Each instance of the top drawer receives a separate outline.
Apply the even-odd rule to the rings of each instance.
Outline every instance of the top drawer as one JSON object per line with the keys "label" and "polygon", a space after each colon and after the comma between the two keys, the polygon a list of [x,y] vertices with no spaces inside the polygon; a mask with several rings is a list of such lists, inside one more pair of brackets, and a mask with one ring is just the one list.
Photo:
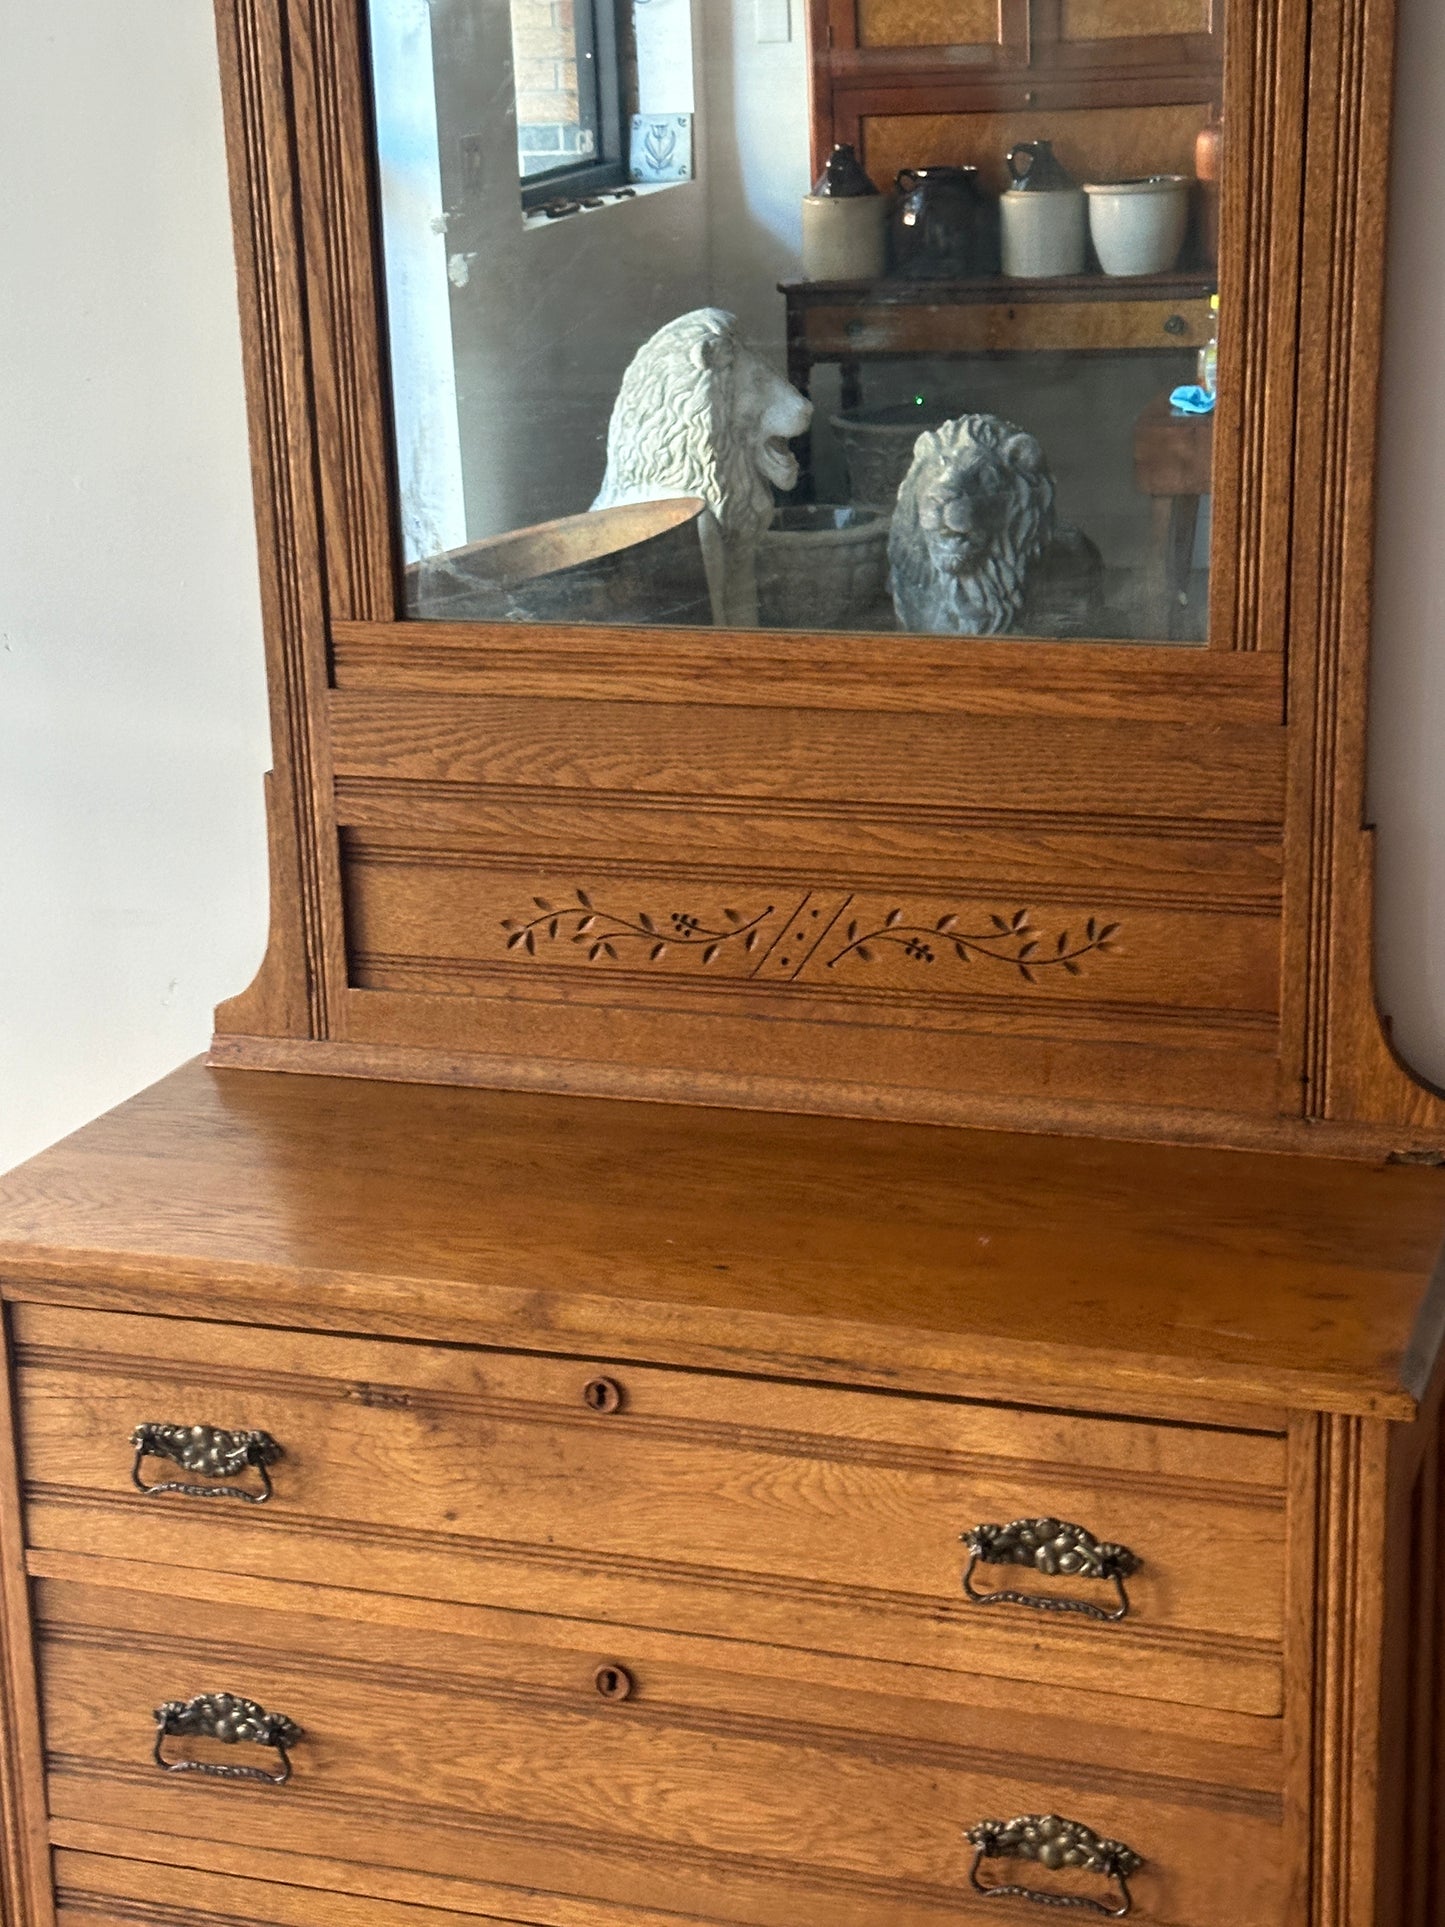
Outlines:
{"label": "top drawer", "polygon": [[[28,1539],[35,1547],[284,1577],[671,1628],[1272,1715],[1280,1710],[1284,1596],[1284,1443],[1280,1438],[623,1365],[13,1306]],[[269,1470],[275,1495],[263,1505],[175,1490],[143,1497],[132,1485],[132,1432],[155,1422],[270,1433],[284,1454]],[[974,1593],[1024,1595],[983,1605],[964,1595],[968,1530],[1048,1517],[1136,1556],[1121,1620],[1117,1581],[980,1560],[969,1582]],[[153,1456],[139,1468],[145,1484],[206,1488],[214,1477]]]}

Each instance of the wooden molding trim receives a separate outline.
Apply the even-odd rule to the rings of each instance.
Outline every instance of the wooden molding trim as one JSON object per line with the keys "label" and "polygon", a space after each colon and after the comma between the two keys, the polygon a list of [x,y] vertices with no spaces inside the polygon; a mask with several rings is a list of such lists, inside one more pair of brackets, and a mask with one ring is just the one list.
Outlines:
{"label": "wooden molding trim", "polygon": [[0,1319],[0,1917],[12,1927],[54,1927],[55,1913],[45,1799],[44,1752],[35,1665],[29,1589],[25,1574],[23,1510],[19,1475],[8,1322]]}
{"label": "wooden molding trim", "polygon": [[1399,1123],[1438,1139],[1445,1130],[1445,1100],[1408,1071],[1393,1051],[1379,1016],[1374,987],[1372,837],[1365,825],[1365,757],[1376,491],[1375,482],[1393,72],[1395,0],[1328,0],[1311,8],[1311,96],[1339,98],[1336,113],[1312,113],[1307,157],[1300,365],[1313,370],[1310,407],[1301,410],[1296,445],[1301,537],[1295,552],[1289,689],[1290,801],[1286,827],[1285,1014],[1281,1107],[1298,1100],[1305,1116]]}
{"label": "wooden molding trim", "polygon": [[227,136],[271,707],[274,767],[267,797],[273,884],[271,945],[252,989],[218,1011],[218,1024],[257,1022],[288,1037],[325,1036],[331,997],[345,978],[328,747],[321,710],[329,673],[313,354],[316,334],[308,312],[299,210],[311,197],[299,176],[292,45],[286,0],[215,0]]}
{"label": "wooden molding trim", "polygon": [[898,1122],[1262,1151],[1363,1161],[1437,1161],[1438,1132],[1342,1120],[1314,1120],[1283,1115],[1249,1119],[1231,1113],[1039,1099],[1023,1108],[1010,1099],[772,1077],[762,1073],[722,1075],[577,1060],[561,1062],[393,1044],[324,1042],[313,1044],[263,1036],[230,1035],[216,1038],[206,1061],[214,1067],[490,1089],[544,1092],[787,1113],[885,1119]]}

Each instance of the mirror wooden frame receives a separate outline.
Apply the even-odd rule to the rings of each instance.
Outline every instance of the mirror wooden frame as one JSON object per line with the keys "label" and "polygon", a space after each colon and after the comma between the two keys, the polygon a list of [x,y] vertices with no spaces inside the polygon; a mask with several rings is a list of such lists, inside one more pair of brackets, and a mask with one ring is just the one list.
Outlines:
{"label": "mirror wooden frame", "polygon": [[1391,0],[1228,0],[1219,471],[1239,478],[1217,498],[1210,648],[432,624],[401,620],[362,0],[217,0],[239,267],[273,720],[271,944],[256,983],[217,1013],[216,1064],[1380,1155],[1430,1157],[1445,1140],[1445,1106],[1393,1054],[1373,989],[1371,837],[1363,816],[1375,448],[1393,44]]}

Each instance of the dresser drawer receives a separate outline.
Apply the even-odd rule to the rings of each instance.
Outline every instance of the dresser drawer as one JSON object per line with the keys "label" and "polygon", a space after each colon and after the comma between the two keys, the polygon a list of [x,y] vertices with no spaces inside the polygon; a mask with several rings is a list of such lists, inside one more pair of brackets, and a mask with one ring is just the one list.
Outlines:
{"label": "dresser drawer", "polygon": [[[17,1307],[18,1381],[30,1544],[305,1579],[321,1571],[344,1585],[607,1618],[1102,1689],[1269,1714],[1279,1711],[1284,1578],[1284,1443],[1279,1438],[580,1361]],[[227,1483],[275,1490],[263,1505],[172,1490],[143,1496],[132,1487],[132,1431],[154,1421],[272,1434],[285,1456]],[[975,1562],[970,1590],[1062,1604],[978,1603],[965,1595],[968,1530],[1046,1516],[1137,1554],[1140,1566],[1123,1581],[1043,1573],[989,1558]],[[138,1467],[143,1484],[204,1488],[214,1476],[152,1455]]]}
{"label": "dresser drawer", "polygon": [[[1112,1876],[999,1856],[980,1861],[968,1833],[982,1822],[1059,1815],[1142,1856],[1125,1871],[1141,1918],[1186,1927],[1283,1927],[1287,1886],[1278,1752],[1267,1747],[1213,1746],[1154,1727],[1131,1732],[1122,1700],[1103,1708],[1054,1692],[984,1692],[978,1704],[946,1707],[865,1690],[839,1691],[764,1649],[498,1613],[471,1613],[465,1634],[435,1623],[358,1620],[354,1600],[264,1582],[241,1604],[201,1596],[204,1586],[146,1592],[130,1567],[126,1585],[42,1576],[35,1586],[52,1823],[58,1832],[100,1824],[180,1843],[204,1863],[203,1842],[337,1860],[362,1867],[574,1894],[613,1904],[779,1927],[919,1927],[948,1913],[997,1912],[970,1885],[1017,1881],[1048,1892],[1119,1896]],[[159,1742],[154,1711],[225,1691],[296,1723],[279,1747],[219,1741],[184,1730],[193,1715],[175,1713]],[[285,1785],[164,1771],[167,1764],[247,1768]]]}
{"label": "dresser drawer", "polygon": [[938,355],[1033,351],[1187,351],[1208,342],[1213,324],[1208,298],[1198,299],[959,303],[810,307],[804,311],[804,338],[808,352],[819,356]]}
{"label": "dresser drawer", "polygon": [[[514,1893],[513,1904],[527,1913],[460,1916],[455,1910],[360,1896],[343,1889],[339,1891],[85,1851],[61,1850],[54,1855],[58,1927],[461,1927],[465,1918],[483,1918],[499,1927],[526,1927],[549,1918],[532,1910],[532,1896]],[[616,1910],[577,1903],[558,1917],[565,1927],[635,1927]],[[693,1927],[659,1920],[655,1927]]]}

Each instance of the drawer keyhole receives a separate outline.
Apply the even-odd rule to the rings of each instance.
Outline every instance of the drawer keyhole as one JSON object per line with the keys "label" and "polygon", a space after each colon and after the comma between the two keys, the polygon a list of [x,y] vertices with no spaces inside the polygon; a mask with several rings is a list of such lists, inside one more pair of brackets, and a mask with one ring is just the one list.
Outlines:
{"label": "drawer keyhole", "polygon": [[622,1388],[613,1380],[608,1378],[598,1378],[589,1382],[584,1389],[583,1396],[584,1402],[592,1411],[603,1414],[612,1414],[620,1410],[623,1402]]}
{"label": "drawer keyhole", "polygon": [[626,1668],[613,1664],[605,1664],[599,1668],[594,1676],[594,1684],[599,1695],[608,1701],[621,1702],[631,1698],[635,1688],[635,1681]]}

